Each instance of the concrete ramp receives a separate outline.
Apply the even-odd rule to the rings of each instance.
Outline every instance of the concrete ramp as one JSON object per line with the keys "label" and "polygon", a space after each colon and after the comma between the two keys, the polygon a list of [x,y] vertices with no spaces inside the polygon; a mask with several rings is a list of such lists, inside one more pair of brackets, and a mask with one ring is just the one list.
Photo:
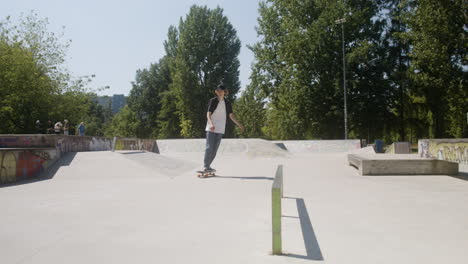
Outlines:
{"label": "concrete ramp", "polygon": [[[287,151],[279,147],[272,142],[261,139],[222,139],[220,146],[218,150],[218,154],[223,153],[245,154],[246,156],[253,157],[284,157],[288,155]],[[206,139],[170,139],[166,140],[156,140],[161,154],[174,153],[201,153],[205,151],[206,145]]]}
{"label": "concrete ramp", "polygon": [[348,154],[378,154],[375,151],[375,150],[373,146],[370,146],[362,148],[358,149],[355,149],[348,152]]}
{"label": "concrete ramp", "polygon": [[188,160],[181,159],[160,155],[152,152],[140,151],[115,151],[120,154],[127,159],[152,170],[158,173],[168,176],[172,178],[180,175],[187,172],[193,172],[197,169],[200,169],[200,165],[195,163]]}

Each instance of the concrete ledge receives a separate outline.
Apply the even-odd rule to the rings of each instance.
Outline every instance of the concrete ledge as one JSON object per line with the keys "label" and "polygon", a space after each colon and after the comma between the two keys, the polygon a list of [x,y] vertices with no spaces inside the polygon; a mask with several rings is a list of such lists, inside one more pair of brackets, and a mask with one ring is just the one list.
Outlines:
{"label": "concrete ledge", "polygon": [[359,171],[360,175],[456,175],[459,171],[458,163],[434,159],[422,158],[415,154],[374,154],[376,155],[368,154],[348,154],[348,159],[349,165],[356,167]]}
{"label": "concrete ledge", "polygon": [[320,153],[324,152],[328,153],[333,152],[347,152],[352,150],[361,149],[361,141],[358,139],[349,139],[347,140],[293,140],[271,141],[276,145],[290,152],[297,153]]}

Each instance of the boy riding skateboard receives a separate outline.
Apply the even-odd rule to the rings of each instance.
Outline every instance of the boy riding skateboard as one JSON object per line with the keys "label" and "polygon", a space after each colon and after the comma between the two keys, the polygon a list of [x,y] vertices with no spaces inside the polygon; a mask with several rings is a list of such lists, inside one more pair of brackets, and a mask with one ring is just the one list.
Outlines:
{"label": "boy riding skateboard", "polygon": [[228,117],[240,128],[241,132],[245,131],[243,125],[238,122],[233,113],[231,103],[225,97],[228,93],[228,91],[224,85],[219,85],[215,90],[216,97],[209,100],[207,113],[206,138],[206,148],[204,158],[204,166],[202,170],[202,176],[209,174],[214,174],[215,170],[210,167],[217,153],[222,137],[225,132],[226,124]]}

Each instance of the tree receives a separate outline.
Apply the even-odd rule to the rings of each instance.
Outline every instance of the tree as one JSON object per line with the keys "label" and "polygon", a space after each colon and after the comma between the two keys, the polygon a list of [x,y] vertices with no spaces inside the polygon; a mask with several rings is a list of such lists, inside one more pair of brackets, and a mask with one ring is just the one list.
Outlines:
{"label": "tree", "polygon": [[131,83],[133,87],[130,93],[128,103],[129,107],[135,112],[139,121],[140,125],[137,132],[137,136],[141,138],[149,137],[152,134],[157,135],[157,117],[161,107],[161,90],[162,86],[160,78],[160,68],[159,64],[155,63],[150,65],[149,69],[138,70],[136,74],[136,81]]}
{"label": "tree", "polygon": [[206,104],[210,98],[214,96],[213,92],[216,86],[222,83],[231,91],[228,97],[233,101],[239,89],[239,61],[237,57],[240,50],[240,42],[233,27],[224,15],[221,7],[211,10],[206,7],[192,6],[185,20],[181,19],[178,29],[178,37],[176,53],[172,64],[171,73],[172,83],[170,87],[170,96],[176,96],[176,112],[180,121],[182,137],[202,137],[206,121]]}
{"label": "tree", "polygon": [[408,15],[408,25],[410,29],[405,35],[412,43],[410,55],[411,63],[408,74],[416,87],[411,93],[413,100],[419,102],[424,106],[423,113],[423,119],[426,123],[428,137],[447,137],[452,136],[459,137],[468,135],[468,129],[465,121],[466,109],[468,109],[468,94],[466,80],[466,34],[466,1],[458,0],[447,0],[443,1],[430,0],[406,1],[407,6],[411,9]]}
{"label": "tree", "polygon": [[36,61],[32,53],[17,43],[9,43],[4,38],[0,38],[0,133],[34,133],[35,130],[34,125],[37,119],[45,120],[52,105],[52,101],[49,95],[54,93],[54,86],[53,81]]}
{"label": "tree", "polygon": [[410,130],[409,136],[411,132],[418,125],[412,117],[413,116],[409,93],[412,89],[407,75],[410,62],[409,56],[410,44],[408,40],[403,37],[408,31],[408,27],[405,17],[408,12],[407,8],[403,0],[387,0],[382,2],[381,7],[386,14],[384,17],[387,21],[383,30],[383,41],[382,46],[385,52],[382,57],[381,61],[385,68],[385,72],[390,88],[389,99],[389,105],[392,114],[387,121],[393,127],[398,127],[398,136],[390,140],[394,140],[405,141],[408,134],[408,126]]}
{"label": "tree", "polygon": [[249,85],[245,91],[243,91],[240,97],[236,102],[233,107],[237,117],[241,123],[245,126],[245,131],[241,134],[239,134],[240,137],[255,138],[264,138],[265,136],[263,130],[265,125],[266,117],[266,104],[264,100],[264,97],[259,89],[256,89],[257,86]]}
{"label": "tree", "polygon": [[129,96],[129,106],[136,114],[141,126],[138,130],[137,135],[141,137],[165,138],[176,137],[180,134],[180,128],[174,102],[175,98],[169,88],[172,81],[171,76],[170,65],[173,58],[172,52],[176,47],[176,31],[174,27],[170,27],[168,35],[168,40],[165,44],[167,54],[157,63],[151,64],[149,68],[137,71],[135,82],[131,82],[133,87]]}
{"label": "tree", "polygon": [[110,122],[109,126],[105,130],[105,136],[110,137],[136,137],[138,131],[138,127],[142,124],[138,120],[135,112],[130,109],[128,105],[127,105],[122,109],[114,116]]}
{"label": "tree", "polygon": [[176,138],[181,137],[181,129],[179,116],[178,116],[175,102],[176,98],[175,91],[171,89],[173,80],[172,81],[171,72],[174,67],[174,61],[177,55],[178,35],[177,27],[170,26],[168,32],[168,38],[164,43],[166,54],[160,61],[160,69],[161,79],[164,80],[164,89],[161,89],[160,97],[161,99],[161,108],[158,114],[158,138]]}
{"label": "tree", "polygon": [[[92,114],[99,114],[91,108],[95,107],[92,102],[93,93],[88,87],[94,75],[73,79],[64,65],[66,54],[70,41],[62,41],[63,33],[48,32],[48,20],[39,18],[37,14],[33,13],[20,17],[18,24],[13,24],[10,17],[0,22],[0,133],[35,133],[35,121],[40,119],[45,126],[47,120],[58,121],[69,120],[72,126],[82,121],[90,121],[98,118]],[[88,132],[94,132],[91,128]]]}
{"label": "tree", "polygon": [[[224,15],[221,7],[211,10],[206,7],[192,6],[185,19],[181,19],[178,27],[172,26],[168,29],[167,39],[164,43],[166,54],[158,63],[153,63],[148,69],[138,70],[129,99],[129,106],[136,114],[141,126],[138,135],[148,135],[161,138],[190,137],[202,137],[206,122],[206,104],[210,98],[214,96],[213,92],[216,86],[222,83],[231,91],[228,97],[233,102],[239,89],[239,61],[237,57],[240,50],[240,42],[233,27]],[[233,128],[228,126],[226,130],[226,136],[233,136]]]}
{"label": "tree", "polygon": [[385,107],[388,100],[388,87],[383,79],[383,68],[379,65],[380,47],[380,31],[382,27],[382,21],[375,18],[379,11],[378,5],[373,1],[348,1],[345,6],[342,2],[319,1],[313,0],[303,1],[270,0],[261,2],[259,10],[260,16],[257,32],[263,39],[251,47],[256,59],[252,76],[259,81],[255,85],[264,92],[269,102],[267,134],[272,138],[285,139],[329,138],[343,138],[343,100],[342,35],[341,25],[336,25],[335,20],[346,17],[344,42],[345,41],[348,92],[349,134],[354,137],[360,137],[368,134],[369,125],[387,116],[388,111]]}

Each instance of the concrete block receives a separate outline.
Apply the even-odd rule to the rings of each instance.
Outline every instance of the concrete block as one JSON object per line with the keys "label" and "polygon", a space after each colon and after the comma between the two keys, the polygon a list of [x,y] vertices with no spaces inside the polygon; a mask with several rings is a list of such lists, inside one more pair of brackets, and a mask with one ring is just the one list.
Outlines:
{"label": "concrete block", "polygon": [[388,154],[411,154],[411,146],[409,142],[394,142],[394,143],[390,145],[386,152]]}
{"label": "concrete block", "polygon": [[348,163],[354,167],[358,168],[360,175],[456,175],[459,171],[458,163],[434,159],[422,158],[417,155],[407,154],[374,154],[376,155],[368,154],[348,154]]}

